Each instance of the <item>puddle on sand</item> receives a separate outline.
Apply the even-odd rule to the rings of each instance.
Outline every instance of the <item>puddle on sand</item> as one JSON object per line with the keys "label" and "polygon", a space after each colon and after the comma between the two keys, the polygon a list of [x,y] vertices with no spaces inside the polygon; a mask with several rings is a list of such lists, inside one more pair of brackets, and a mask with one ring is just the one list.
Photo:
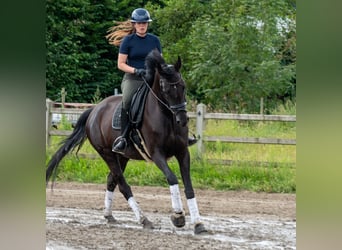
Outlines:
{"label": "puddle on sand", "polygon": [[[296,249],[296,222],[292,221],[264,220],[247,218],[249,219],[212,216],[208,217],[202,215],[202,219],[206,227],[211,233],[207,235],[201,235],[200,237],[229,243],[235,249]],[[60,223],[77,223],[81,225],[94,226],[103,225],[107,224],[103,217],[102,211],[95,210],[64,208],[56,208],[46,207],[46,221]],[[157,229],[153,230],[163,233],[175,233],[179,235],[193,236],[193,227],[189,222],[189,216],[186,217],[186,226],[183,228],[175,228],[171,223],[169,214],[149,213],[144,213],[154,224]],[[119,228],[130,228],[136,230],[143,230],[141,226],[136,221],[132,212],[126,211],[113,211],[113,215],[118,220],[118,224],[110,225]],[[48,241],[46,249],[53,250],[70,250],[74,249],[57,242]]]}

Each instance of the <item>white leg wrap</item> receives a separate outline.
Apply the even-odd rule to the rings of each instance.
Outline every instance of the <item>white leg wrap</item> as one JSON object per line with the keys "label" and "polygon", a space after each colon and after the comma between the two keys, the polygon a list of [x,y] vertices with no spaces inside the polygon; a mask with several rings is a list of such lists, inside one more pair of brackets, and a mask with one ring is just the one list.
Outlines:
{"label": "white leg wrap", "polygon": [[105,197],[104,206],[105,204],[104,215],[107,216],[113,215],[112,214],[112,205],[114,197],[114,192],[113,192],[106,190]]}
{"label": "white leg wrap", "polygon": [[201,218],[200,217],[198,208],[196,198],[191,198],[193,199],[187,199],[187,202],[189,210],[191,221],[191,223],[196,223],[201,222]]}
{"label": "white leg wrap", "polygon": [[140,222],[143,217],[142,211],[141,210],[139,206],[133,197],[131,197],[128,199],[128,203],[129,205],[132,209],[135,215],[137,220]]}
{"label": "white leg wrap", "polygon": [[177,184],[170,186],[170,191],[171,195],[172,207],[174,211],[174,212],[178,213],[183,212],[183,208],[181,198],[179,189],[179,185]]}

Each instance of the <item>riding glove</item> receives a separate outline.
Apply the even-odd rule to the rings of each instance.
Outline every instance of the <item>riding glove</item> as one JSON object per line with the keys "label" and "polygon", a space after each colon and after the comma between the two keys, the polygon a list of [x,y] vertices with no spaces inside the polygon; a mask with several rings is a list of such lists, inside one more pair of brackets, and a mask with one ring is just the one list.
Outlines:
{"label": "riding glove", "polygon": [[144,69],[139,69],[135,68],[134,70],[134,74],[140,77],[144,76],[146,74],[146,70]]}

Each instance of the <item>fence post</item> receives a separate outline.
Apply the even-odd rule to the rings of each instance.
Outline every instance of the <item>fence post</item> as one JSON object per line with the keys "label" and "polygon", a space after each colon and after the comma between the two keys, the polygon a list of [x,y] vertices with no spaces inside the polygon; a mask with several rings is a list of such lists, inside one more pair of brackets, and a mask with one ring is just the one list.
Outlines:
{"label": "fence post", "polygon": [[62,104],[61,108],[64,109],[65,98],[67,94],[67,91],[66,93],[64,86],[61,90],[61,102]]}
{"label": "fence post", "polygon": [[49,146],[50,146],[50,132],[52,124],[52,115],[51,110],[52,104],[53,102],[49,99],[47,97],[46,102],[46,145]]}
{"label": "fence post", "polygon": [[206,110],[206,106],[203,104],[199,104],[197,105],[196,116],[196,132],[198,139],[197,145],[198,153],[198,157],[202,158],[201,157],[203,152],[204,152],[203,138],[203,132],[205,125],[204,121],[204,117]]}

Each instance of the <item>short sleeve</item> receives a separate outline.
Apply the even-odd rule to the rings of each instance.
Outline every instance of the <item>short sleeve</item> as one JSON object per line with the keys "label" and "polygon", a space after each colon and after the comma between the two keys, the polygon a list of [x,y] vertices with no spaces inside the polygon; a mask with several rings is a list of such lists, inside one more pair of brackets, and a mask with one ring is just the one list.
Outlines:
{"label": "short sleeve", "polygon": [[120,45],[119,52],[119,53],[123,54],[128,55],[129,51],[128,46],[128,36],[125,36]]}

